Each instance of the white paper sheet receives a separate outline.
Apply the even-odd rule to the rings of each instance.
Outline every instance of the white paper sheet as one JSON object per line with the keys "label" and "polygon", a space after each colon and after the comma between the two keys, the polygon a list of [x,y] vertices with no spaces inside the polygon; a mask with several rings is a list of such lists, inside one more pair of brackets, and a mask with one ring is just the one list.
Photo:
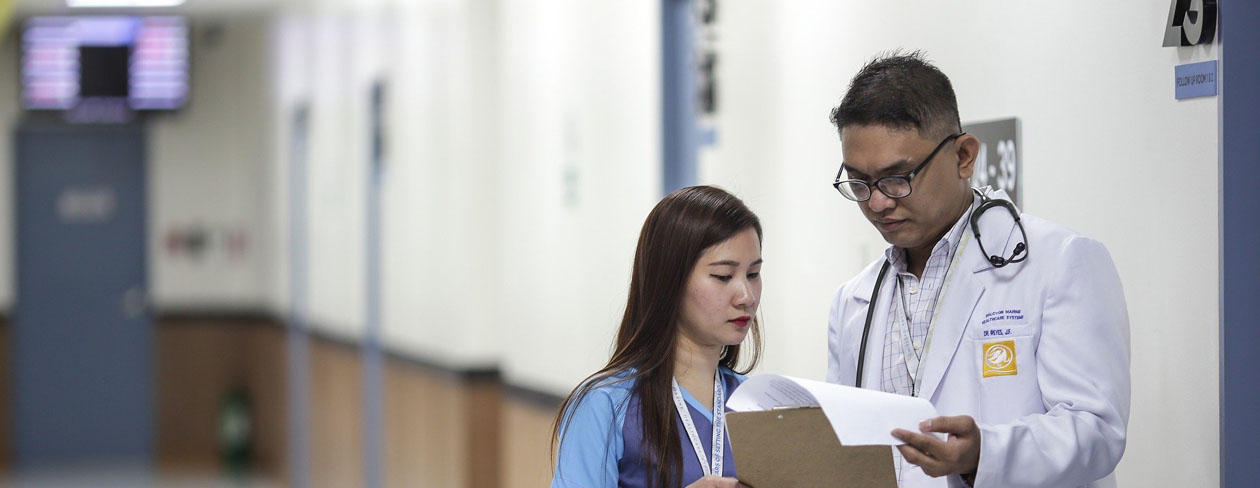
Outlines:
{"label": "white paper sheet", "polygon": [[753,375],[742,383],[727,401],[727,407],[735,411],[758,411],[786,407],[820,406],[828,419],[842,445],[899,445],[904,443],[890,435],[895,427],[919,433],[919,421],[939,416],[932,404],[924,399],[780,375]]}

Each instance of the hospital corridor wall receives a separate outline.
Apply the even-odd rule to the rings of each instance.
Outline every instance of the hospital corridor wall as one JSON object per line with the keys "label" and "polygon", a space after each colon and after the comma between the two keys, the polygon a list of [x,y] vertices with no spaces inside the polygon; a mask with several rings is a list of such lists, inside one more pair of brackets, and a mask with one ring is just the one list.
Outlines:
{"label": "hospital corridor wall", "polygon": [[[664,107],[662,2],[598,0],[332,0],[288,3],[268,10],[192,16],[193,98],[184,110],[148,120],[148,261],[154,341],[154,447],[158,468],[219,470],[216,422],[225,393],[240,388],[250,394],[255,418],[254,467],[263,477],[291,485],[352,486],[534,487],[550,480],[550,429],[560,397],[606,361],[624,303],[639,226],[663,192]],[[1097,239],[1109,248],[1125,287],[1131,325],[1133,389],[1128,448],[1116,472],[1120,486],[1221,486],[1221,290],[1220,97],[1174,99],[1173,66],[1222,58],[1227,46],[1161,47],[1168,3],[1129,0],[1092,5],[1087,15],[1067,5],[979,1],[956,4],[721,0],[709,49],[716,54],[717,109],[699,120],[712,137],[697,145],[695,182],[729,188],[759,214],[765,229],[764,360],[756,371],[822,379],[826,369],[826,313],[835,289],[888,246],[854,206],[829,186],[841,160],[839,139],[826,118],[861,65],[882,50],[921,49],[954,81],[963,123],[1018,118],[1023,209]],[[12,391],[12,359],[16,231],[10,219],[0,219],[0,392]],[[24,117],[14,94],[0,101],[0,215],[14,215],[13,131]],[[13,471],[13,408],[0,401],[0,473]],[[12,27],[0,45],[0,66],[18,66],[17,38]],[[372,90],[384,87],[379,142],[373,129]],[[383,350],[383,368],[366,367],[370,333]],[[0,69],[0,95],[18,91],[16,72]],[[370,239],[372,191],[379,199],[379,235]],[[382,143],[380,187],[372,187],[374,146]],[[369,421],[380,422],[380,445],[367,450]],[[363,400],[374,381],[382,386],[377,405]],[[380,274],[368,273],[371,252],[379,252]]]}

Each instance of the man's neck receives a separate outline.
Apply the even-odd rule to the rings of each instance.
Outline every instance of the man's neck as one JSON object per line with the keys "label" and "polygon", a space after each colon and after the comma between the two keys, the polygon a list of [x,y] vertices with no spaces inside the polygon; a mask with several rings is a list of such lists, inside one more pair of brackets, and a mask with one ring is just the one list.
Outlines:
{"label": "man's neck", "polygon": [[971,193],[969,190],[969,196],[954,215],[936,237],[927,244],[921,247],[912,249],[906,247],[907,270],[913,274],[916,278],[921,279],[927,263],[935,246],[944,238],[958,221],[970,207],[973,201],[970,197]]}

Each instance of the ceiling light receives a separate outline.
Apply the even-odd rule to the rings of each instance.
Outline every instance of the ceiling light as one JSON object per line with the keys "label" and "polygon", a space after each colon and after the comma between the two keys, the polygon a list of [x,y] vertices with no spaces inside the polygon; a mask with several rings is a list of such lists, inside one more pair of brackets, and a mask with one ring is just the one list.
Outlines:
{"label": "ceiling light", "polygon": [[66,0],[68,6],[72,8],[95,8],[118,7],[172,7],[182,5],[186,0]]}

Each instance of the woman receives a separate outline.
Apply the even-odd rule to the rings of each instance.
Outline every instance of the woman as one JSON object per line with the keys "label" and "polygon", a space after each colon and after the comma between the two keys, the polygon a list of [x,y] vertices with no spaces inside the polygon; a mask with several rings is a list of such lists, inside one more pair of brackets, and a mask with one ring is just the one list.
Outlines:
{"label": "woman", "polygon": [[[637,245],[628,299],[611,360],[568,395],[552,430],[557,462],[551,487],[736,487],[735,470],[725,427],[725,400],[757,362],[761,350],[756,314],[762,287],[760,276],[762,231],[758,218],[736,197],[715,187],[697,186],[676,190],[657,204],[644,223]],[[752,334],[748,367],[737,371],[743,341]]]}

